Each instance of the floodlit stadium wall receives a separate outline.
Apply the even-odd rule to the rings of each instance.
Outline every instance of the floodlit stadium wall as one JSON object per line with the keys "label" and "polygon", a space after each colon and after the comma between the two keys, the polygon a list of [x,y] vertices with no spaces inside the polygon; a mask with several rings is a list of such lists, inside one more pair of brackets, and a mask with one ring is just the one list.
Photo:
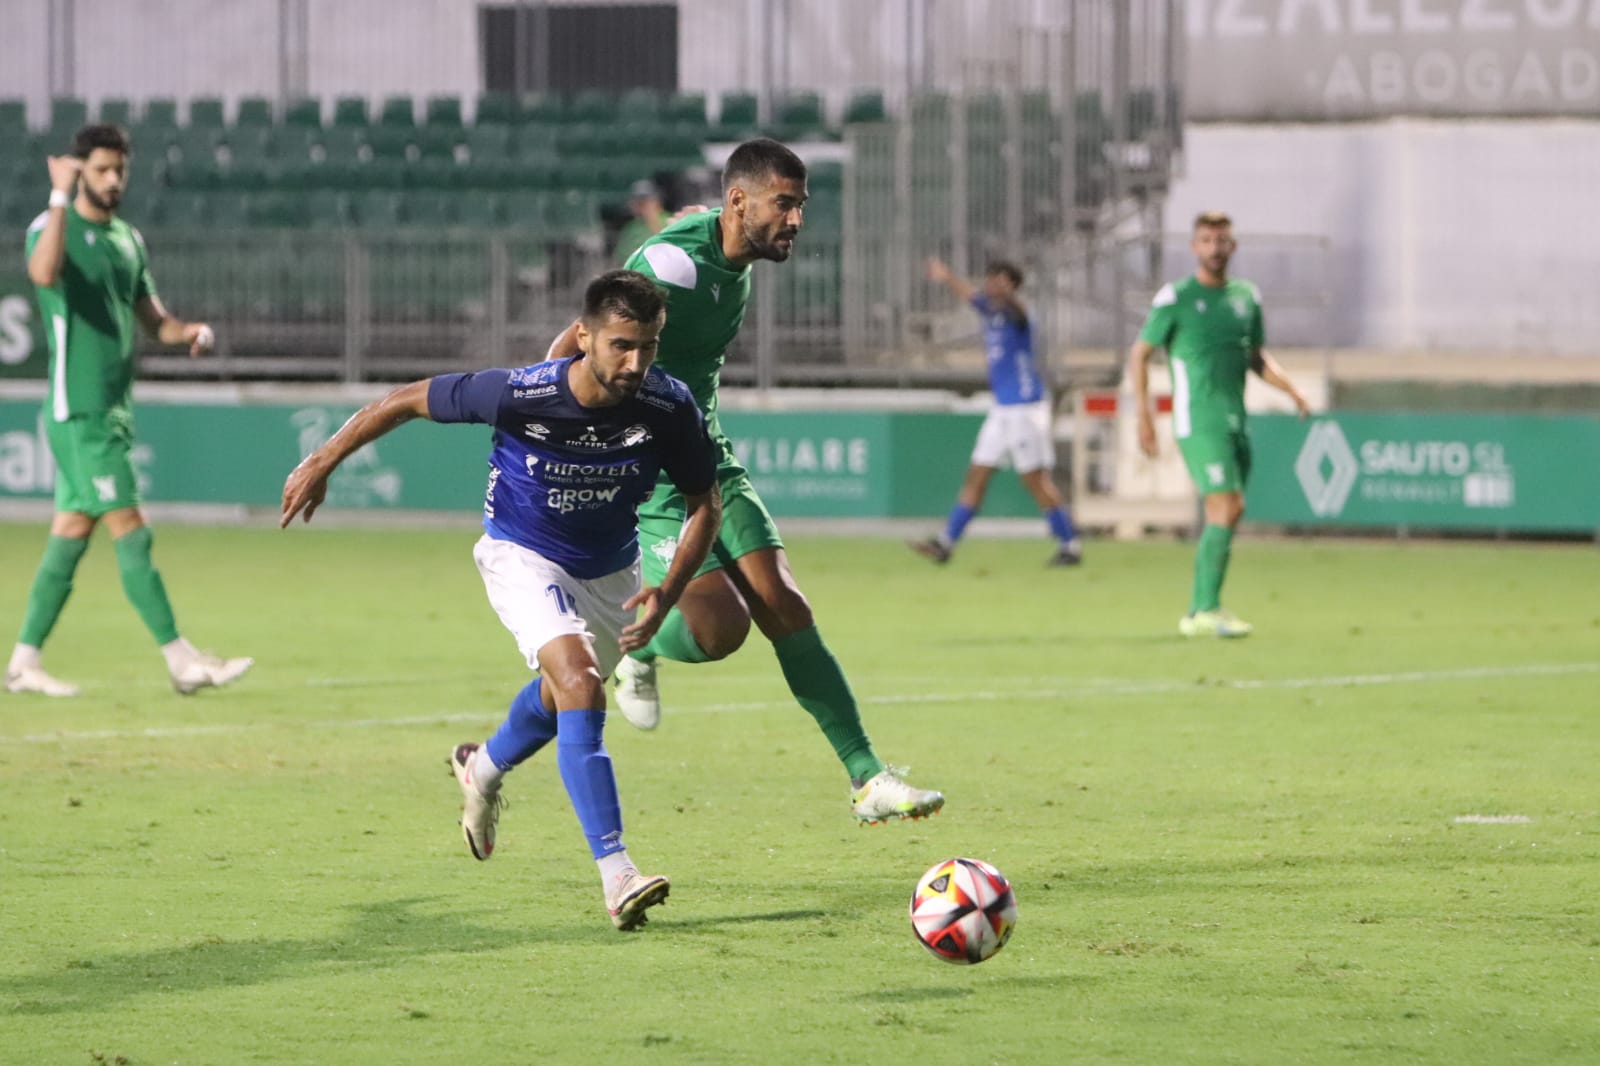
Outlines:
{"label": "floodlit stadium wall", "polygon": [[[746,394],[733,389],[723,395],[721,420],[768,507],[779,517],[868,519],[942,516],[955,498],[982,416],[971,403],[938,392],[853,392],[843,399],[822,394]],[[132,456],[143,494],[151,504],[207,504],[217,515],[276,509],[286,475],[303,457],[330,437],[359,405],[378,395],[370,389],[326,388],[144,386],[137,388],[137,443]],[[376,511],[456,512],[469,517],[481,510],[489,436],[484,429],[423,423],[406,427],[356,452],[331,479],[328,506]],[[0,389],[0,514],[7,502],[48,500],[55,472],[42,422],[43,388],[14,382]],[[997,480],[983,511],[992,518],[1037,515],[1037,508],[1013,478]]]}

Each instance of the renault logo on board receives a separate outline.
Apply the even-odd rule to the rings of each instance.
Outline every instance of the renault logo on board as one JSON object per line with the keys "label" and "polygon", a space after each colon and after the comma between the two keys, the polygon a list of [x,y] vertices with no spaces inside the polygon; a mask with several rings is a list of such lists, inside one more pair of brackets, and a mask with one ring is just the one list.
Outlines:
{"label": "renault logo on board", "polygon": [[1342,511],[1359,472],[1360,465],[1339,425],[1332,421],[1321,421],[1312,424],[1295,463],[1295,473],[1311,510],[1318,516],[1336,516]]}

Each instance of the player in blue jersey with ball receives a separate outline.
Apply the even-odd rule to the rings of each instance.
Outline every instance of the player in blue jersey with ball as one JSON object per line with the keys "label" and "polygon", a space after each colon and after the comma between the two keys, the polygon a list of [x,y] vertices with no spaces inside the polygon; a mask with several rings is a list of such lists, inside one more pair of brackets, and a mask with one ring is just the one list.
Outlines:
{"label": "player in blue jersey with ball", "polygon": [[1052,478],[1054,447],[1050,426],[1051,403],[1036,361],[1031,322],[1018,294],[1024,279],[1021,270],[1010,262],[996,261],[989,264],[981,291],[953,273],[941,259],[931,258],[928,267],[929,279],[946,286],[958,299],[972,307],[982,321],[988,377],[995,401],[980,430],[965,477],[943,533],[910,544],[913,550],[937,563],[947,563],[966,527],[981,507],[992,475],[1001,465],[1012,465],[1043,513],[1058,546],[1047,563],[1052,566],[1078,565],[1082,558],[1079,537]]}
{"label": "player in blue jersey with ball", "polygon": [[[647,643],[707,556],[721,521],[716,454],[688,387],[652,366],[665,316],[665,301],[651,280],[633,271],[612,271],[589,284],[577,333],[580,355],[519,369],[443,375],[406,385],[364,408],[290,474],[284,489],[281,526],[302,513],[307,522],[326,495],[328,476],[350,454],[412,418],[489,424],[495,430],[481,536],[473,553],[492,605],[538,676],[516,695],[503,724],[484,744],[462,743],[451,752],[450,764],[463,794],[462,832],[474,857],[486,861],[493,852],[503,776],[554,739],[561,777],[600,870],[609,914],[618,929],[632,929],[646,922],[645,910],[668,897],[668,879],[639,873],[622,841],[622,820],[612,763],[604,745],[605,685],[622,655]],[[659,586],[641,586],[636,510],[654,488],[659,471],[682,492],[686,507],[677,553]]]}

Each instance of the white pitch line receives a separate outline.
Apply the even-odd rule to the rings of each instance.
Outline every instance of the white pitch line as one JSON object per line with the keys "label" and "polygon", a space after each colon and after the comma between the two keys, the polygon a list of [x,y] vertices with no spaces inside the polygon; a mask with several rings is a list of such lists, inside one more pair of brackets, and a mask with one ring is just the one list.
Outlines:
{"label": "white pitch line", "polygon": [[1533,820],[1530,816],[1512,814],[1504,815],[1469,814],[1457,816],[1452,821],[1459,824],[1530,824]]}
{"label": "white pitch line", "polygon": [[[1374,674],[1271,679],[1223,679],[1185,682],[1100,679],[1075,687],[894,694],[862,698],[861,702],[870,705],[933,704],[1011,700],[1059,700],[1217,691],[1252,691],[1358,687],[1528,677],[1557,677],[1600,673],[1600,662],[1466,668]],[[475,712],[455,712],[393,717],[150,727],[126,730],[65,731],[0,737],[0,745],[42,744],[92,740],[155,739],[238,734],[284,728],[315,729],[355,729],[488,722],[499,716],[498,708]],[[794,707],[790,699],[717,703],[670,709],[673,714],[776,710]]]}

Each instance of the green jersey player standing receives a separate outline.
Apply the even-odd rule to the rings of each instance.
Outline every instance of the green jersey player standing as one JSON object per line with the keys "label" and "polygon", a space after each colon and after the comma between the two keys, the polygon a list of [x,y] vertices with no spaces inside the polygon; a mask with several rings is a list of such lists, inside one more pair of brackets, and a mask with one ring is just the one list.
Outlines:
{"label": "green jersey player standing", "polygon": [[49,389],[43,414],[56,467],[55,508],[46,549],[30,591],[25,618],[5,676],[8,691],[71,697],[78,688],[44,672],[40,651],[62,611],[92,531],[102,518],[110,531],[124,591],[163,652],[174,687],[182,694],[235,680],[253,664],[249,657],[224,660],[199,651],[179,634],[160,573],[151,562],[152,533],[144,521],[131,454],[133,444],[132,387],[136,323],[167,345],[187,345],[195,357],[212,348],[213,334],[208,324],[184,322],[168,313],[154,289],[142,236],[115,214],[125,188],[129,142],[125,132],[113,125],[92,125],[77,132],[71,155],[48,158],[51,187],[47,210],[27,229],[27,275],[35,286],[50,351]]}
{"label": "green jersey player standing", "polygon": [[[751,289],[750,267],[757,259],[786,262],[802,224],[807,172],[804,163],[785,146],[764,137],[738,146],[724,167],[722,207],[689,214],[643,243],[625,265],[654,278],[667,296],[668,309],[657,361],[662,370],[686,383],[706,415],[708,429],[719,450],[719,482],[724,503],[722,525],[712,551],[650,644],[623,660],[616,671],[618,708],[638,728],[655,728],[660,711],[655,662],[660,658],[689,663],[723,659],[742,646],[753,621],[773,647],[788,685],[802,707],[814,717],[851,778],[853,814],[864,824],[926,816],[942,808],[944,797],[938,792],[913,788],[875,755],[844,672],[820,635],[810,607],[792,575],[779,533],[718,421],[720,370],[744,319]],[[662,480],[640,510],[639,536],[645,584],[659,583],[673,557],[684,518],[684,497]],[[575,326],[556,341],[552,355],[570,354]]]}
{"label": "green jersey player standing", "polygon": [[1185,464],[1203,499],[1205,521],[1197,551],[1190,608],[1178,625],[1185,636],[1247,637],[1253,627],[1221,608],[1221,590],[1231,553],[1232,536],[1244,512],[1244,494],[1251,466],[1244,400],[1246,373],[1251,370],[1292,399],[1303,418],[1309,413],[1308,402],[1264,348],[1264,329],[1259,290],[1251,282],[1227,277],[1227,266],[1236,247],[1228,215],[1209,211],[1195,219],[1191,247],[1198,264],[1194,275],[1161,287],[1131,353],[1131,374],[1135,390],[1140,447],[1148,457],[1158,453],[1148,387],[1148,361],[1157,348],[1167,349],[1173,384],[1173,432]]}

